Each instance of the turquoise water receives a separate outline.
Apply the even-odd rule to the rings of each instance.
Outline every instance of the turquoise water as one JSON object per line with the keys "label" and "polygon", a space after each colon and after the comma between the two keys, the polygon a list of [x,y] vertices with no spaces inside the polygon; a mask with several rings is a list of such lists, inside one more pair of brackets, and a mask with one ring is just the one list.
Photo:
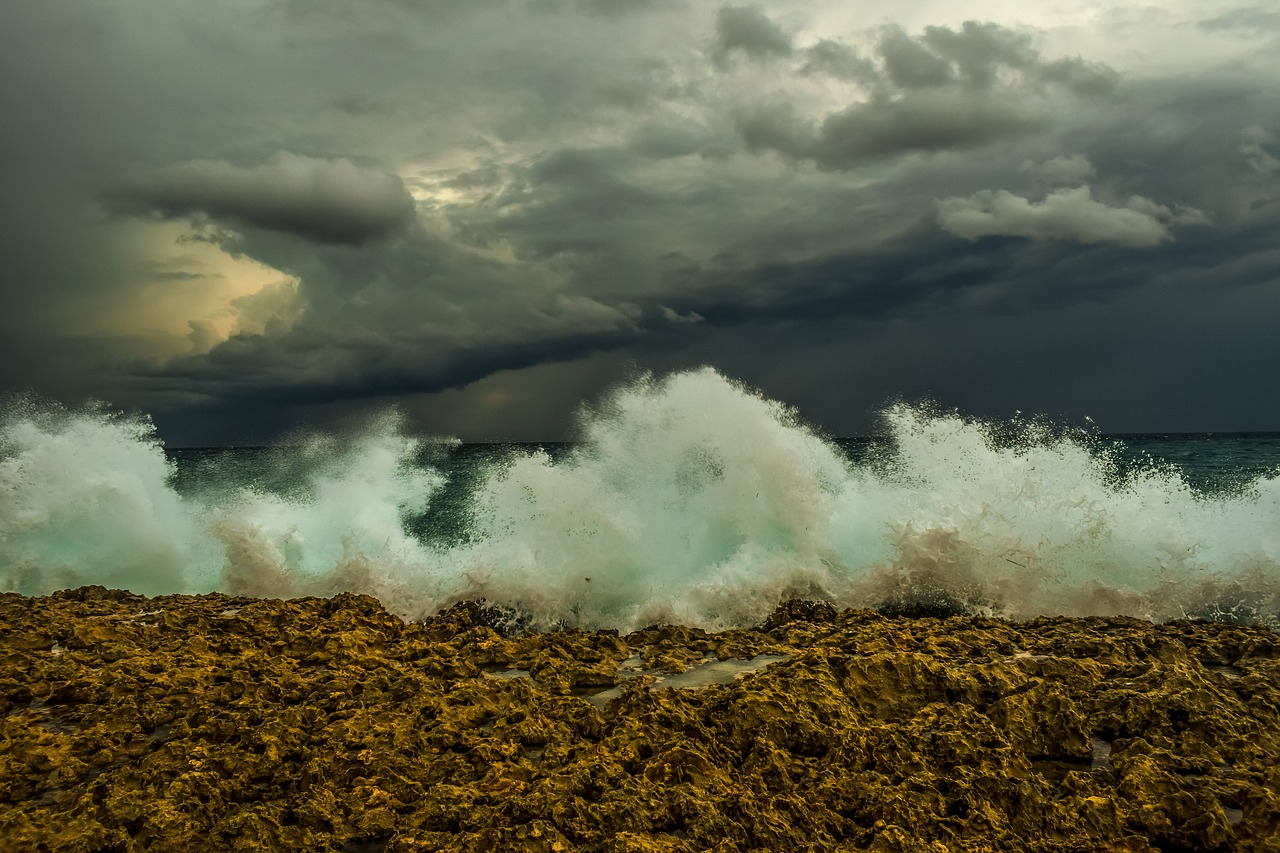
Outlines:
{"label": "turquoise water", "polygon": [[579,442],[553,445],[470,445],[414,438],[390,412],[356,433],[315,437],[283,447],[164,451],[149,424],[100,410],[69,412],[31,406],[8,412],[0,427],[0,587],[32,595],[92,582],[148,593],[222,591],[273,596],[366,591],[410,619],[460,599],[480,597],[519,611],[531,623],[627,628],[664,621],[715,627],[754,624],[787,597],[825,598],[839,605],[1023,617],[1045,614],[1125,614],[1160,619],[1191,615],[1275,624],[1280,606],[1280,434],[1101,436],[1034,422],[987,423],[958,414],[900,405],[885,411],[876,437],[832,441],[807,427],[799,414],[708,369],[625,385],[581,417]]}

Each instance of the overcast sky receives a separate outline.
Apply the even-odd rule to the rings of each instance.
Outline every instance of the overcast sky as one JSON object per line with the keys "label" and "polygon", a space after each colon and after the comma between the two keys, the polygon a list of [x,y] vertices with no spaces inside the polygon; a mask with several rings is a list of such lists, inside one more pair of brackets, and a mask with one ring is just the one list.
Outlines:
{"label": "overcast sky", "polygon": [[626,375],[709,364],[791,404],[829,434],[861,433],[887,401],[928,399],[979,417],[1033,412],[1110,431],[1280,430],[1280,7],[1214,0],[977,2],[798,0],[744,4],[655,0],[4,0],[0,19],[0,388],[75,402],[91,397],[152,414],[170,445],[257,442],[302,425],[325,428],[398,403],[418,430],[472,440],[564,438],[576,406]]}

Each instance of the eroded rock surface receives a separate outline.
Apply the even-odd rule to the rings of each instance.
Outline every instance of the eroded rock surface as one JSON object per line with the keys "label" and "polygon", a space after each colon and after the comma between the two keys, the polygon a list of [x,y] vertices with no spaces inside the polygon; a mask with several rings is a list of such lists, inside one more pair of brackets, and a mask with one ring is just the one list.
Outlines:
{"label": "eroded rock surface", "polygon": [[[152,598],[87,587],[39,599],[0,594],[0,850],[677,851],[1280,850],[1280,637],[1266,630],[1197,622],[1157,625],[1130,619],[1051,619],[1022,624],[976,618],[914,619],[796,604],[782,608],[757,631],[707,632],[668,625],[631,634],[567,631],[506,636],[496,613],[464,604],[420,624],[403,623],[366,596],[280,601],[209,596]],[[750,659],[758,655],[790,656],[740,678],[695,689],[655,689],[656,672],[680,672],[709,660]]]}

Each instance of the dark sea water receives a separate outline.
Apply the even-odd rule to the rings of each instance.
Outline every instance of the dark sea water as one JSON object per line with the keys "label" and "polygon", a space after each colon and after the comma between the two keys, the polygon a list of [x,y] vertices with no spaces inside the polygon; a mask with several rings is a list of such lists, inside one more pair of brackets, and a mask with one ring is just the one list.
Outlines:
{"label": "dark sea water", "polygon": [[1104,439],[1116,445],[1128,465],[1138,467],[1152,463],[1168,465],[1193,487],[1207,494],[1245,490],[1260,477],[1275,476],[1280,470],[1280,432],[1250,432],[1246,433],[1134,434],[1109,436]]}
{"label": "dark sea water", "polygon": [[982,423],[956,414],[899,406],[884,412],[882,432],[872,437],[830,440],[806,428],[798,414],[708,370],[625,386],[583,418],[580,442],[548,445],[468,445],[409,437],[391,413],[356,434],[317,437],[276,448],[163,449],[148,423],[98,411],[75,413],[27,407],[7,413],[0,431],[0,587],[33,595],[92,582],[147,593],[222,591],[273,596],[364,591],[411,619],[463,598],[481,597],[519,611],[535,623],[628,628],[664,620],[713,627],[753,624],[786,597],[822,597],[841,605],[985,613],[1021,618],[1044,614],[1126,614],[1159,619],[1197,616],[1276,625],[1280,607],[1280,433],[1097,435],[1031,422]]}

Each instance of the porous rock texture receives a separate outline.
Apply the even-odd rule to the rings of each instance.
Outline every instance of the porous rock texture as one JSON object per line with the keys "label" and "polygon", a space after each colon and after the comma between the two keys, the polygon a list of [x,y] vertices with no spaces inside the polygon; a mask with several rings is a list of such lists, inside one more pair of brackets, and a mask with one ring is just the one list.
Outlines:
{"label": "porous rock texture", "polygon": [[[9,851],[622,851],[1280,850],[1280,637],[1266,630],[1200,622],[1157,624],[1128,619],[1043,619],[1024,624],[977,618],[905,618],[799,602],[783,607],[758,629],[714,633],[668,625],[631,633],[560,631],[506,636],[491,609],[462,604],[421,623],[404,623],[364,595],[279,601],[209,595],[150,598],[91,587],[40,598],[0,595],[0,850]],[[653,675],[620,680],[619,666],[638,655],[648,667],[675,672],[708,658],[748,658],[763,653],[792,656],[731,683],[694,690],[656,689]]]}

